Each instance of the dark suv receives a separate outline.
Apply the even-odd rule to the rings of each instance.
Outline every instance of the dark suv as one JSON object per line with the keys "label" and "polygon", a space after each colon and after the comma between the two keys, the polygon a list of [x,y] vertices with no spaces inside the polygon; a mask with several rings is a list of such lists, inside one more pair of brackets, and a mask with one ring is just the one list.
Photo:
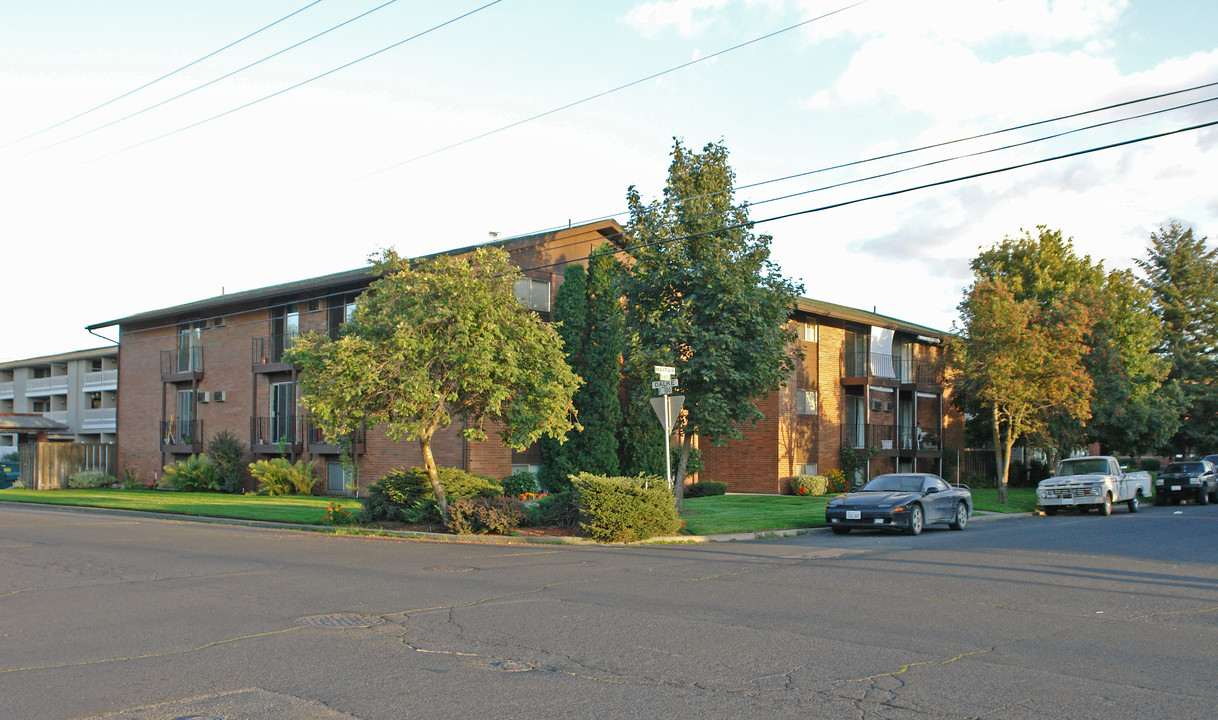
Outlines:
{"label": "dark suv", "polygon": [[1192,460],[1170,463],[1155,480],[1155,505],[1165,505],[1169,500],[1175,505],[1186,499],[1192,500],[1201,505],[1207,504],[1211,501],[1218,502],[1218,472],[1215,465],[1207,460]]}

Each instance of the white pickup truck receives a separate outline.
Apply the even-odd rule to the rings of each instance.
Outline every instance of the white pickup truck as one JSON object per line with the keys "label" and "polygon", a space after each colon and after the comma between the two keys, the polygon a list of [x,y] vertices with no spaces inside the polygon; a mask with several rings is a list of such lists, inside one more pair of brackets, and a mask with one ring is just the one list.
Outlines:
{"label": "white pickup truck", "polygon": [[1142,500],[1151,497],[1151,477],[1146,471],[1125,472],[1113,456],[1087,456],[1065,459],[1060,462],[1055,476],[1040,482],[1037,490],[1038,502],[1046,515],[1055,515],[1060,508],[1076,508],[1083,513],[1095,506],[1102,515],[1111,515],[1113,503],[1126,502],[1130,512],[1137,512]]}

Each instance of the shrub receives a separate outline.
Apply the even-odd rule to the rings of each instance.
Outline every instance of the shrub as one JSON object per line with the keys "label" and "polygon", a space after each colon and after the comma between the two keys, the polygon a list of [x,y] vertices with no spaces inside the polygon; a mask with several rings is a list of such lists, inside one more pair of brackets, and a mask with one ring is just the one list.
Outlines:
{"label": "shrub", "polygon": [[689,498],[723,495],[726,494],[728,485],[726,482],[714,481],[702,481],[688,485],[684,489],[684,497]]}
{"label": "shrub", "polygon": [[575,489],[575,500],[581,516],[581,527],[588,538],[598,542],[627,542],[643,540],[656,536],[675,534],[683,527],[675,507],[675,499],[662,479],[641,477],[628,478],[618,477],[611,478],[583,473],[571,478]]}
{"label": "shrub", "polygon": [[1156,458],[1143,458],[1140,462],[1140,469],[1148,472],[1157,473],[1161,471],[1162,464],[1160,460]]}
{"label": "shrub", "polygon": [[191,454],[187,459],[164,466],[164,482],[159,484],[162,488],[167,484],[177,491],[182,492],[194,492],[217,491],[221,489],[221,485],[216,465],[207,456]]}
{"label": "shrub", "polygon": [[828,494],[838,494],[848,492],[850,488],[850,483],[843,471],[839,469],[833,469],[823,473],[826,480],[826,489]]}
{"label": "shrub", "polygon": [[524,515],[520,525],[530,527],[545,526],[565,528],[572,528],[577,527],[579,519],[578,507],[574,504],[572,492],[568,491],[563,493],[552,493],[540,496],[533,500],[522,504],[522,511]]}
{"label": "shrub", "polygon": [[88,470],[70,474],[68,478],[68,487],[74,489],[93,489],[109,485],[117,481],[115,478],[106,475],[103,471],[97,470]]}
{"label": "shrub", "polygon": [[316,462],[300,460],[293,465],[283,458],[273,458],[269,460],[262,460],[249,464],[250,473],[259,481],[258,493],[274,495],[301,494],[311,494],[313,488],[318,482],[315,472]]}
{"label": "shrub", "polygon": [[[411,522],[438,521],[440,517],[437,503],[425,469],[413,468],[409,470],[393,470],[367,488],[367,496],[362,499],[361,522],[388,520]],[[438,471],[440,482],[450,503],[456,498],[489,497],[503,495],[503,487],[491,478],[472,474],[456,468],[440,467]]]}
{"label": "shrub", "polygon": [[799,475],[791,478],[791,488],[792,494],[803,496],[823,495],[829,493],[829,479],[824,475]]}
{"label": "shrub", "polygon": [[449,506],[450,519],[448,525],[450,531],[459,534],[507,534],[519,526],[524,518],[520,501],[505,497],[455,498]]}
{"label": "shrub", "polygon": [[221,489],[226,492],[237,492],[241,487],[243,479],[243,466],[247,449],[245,444],[232,432],[226,429],[215,434],[209,442],[206,451],[208,456],[217,465],[217,475],[221,485]]}
{"label": "shrub", "polygon": [[355,515],[341,506],[339,502],[331,502],[328,506],[325,514],[322,520],[322,525],[333,526],[342,526],[356,524],[358,521]]}
{"label": "shrub", "polygon": [[516,496],[527,493],[534,493],[538,491],[538,485],[536,477],[531,473],[524,471],[514,473],[500,481],[505,495],[512,496]]}

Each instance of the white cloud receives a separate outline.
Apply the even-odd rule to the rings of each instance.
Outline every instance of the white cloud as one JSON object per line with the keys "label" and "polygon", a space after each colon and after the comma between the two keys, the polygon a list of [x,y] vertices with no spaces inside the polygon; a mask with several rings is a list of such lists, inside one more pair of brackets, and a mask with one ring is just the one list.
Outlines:
{"label": "white cloud", "polygon": [[682,37],[692,37],[714,22],[713,14],[728,5],[728,0],[658,0],[637,5],[628,12],[626,20],[646,36],[652,37],[670,28],[675,28]]}

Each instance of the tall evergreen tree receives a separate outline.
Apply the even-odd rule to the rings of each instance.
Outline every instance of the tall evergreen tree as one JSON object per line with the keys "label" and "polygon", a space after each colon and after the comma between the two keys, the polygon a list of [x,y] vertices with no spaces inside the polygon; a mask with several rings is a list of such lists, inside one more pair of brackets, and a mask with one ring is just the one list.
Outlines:
{"label": "tall evergreen tree", "polygon": [[582,414],[580,420],[584,429],[580,432],[581,470],[613,477],[619,473],[618,436],[623,421],[619,395],[619,387],[622,375],[623,321],[620,265],[614,257],[612,246],[603,246],[590,258],[587,280],[587,316],[588,334],[581,368],[577,372],[583,376],[585,383],[577,393]]}
{"label": "tall evergreen tree", "polygon": [[[567,364],[577,376],[582,376],[588,338],[587,295],[587,272],[581,264],[571,264],[565,268],[563,281],[556,293],[551,318],[563,343]],[[578,389],[572,400],[577,412],[577,424],[567,432],[565,441],[545,436],[538,443],[542,463],[538,478],[543,487],[551,491],[561,491],[570,488],[569,476],[578,473],[583,465],[579,437],[584,414],[584,394]]]}
{"label": "tall evergreen tree", "polygon": [[1146,275],[1145,285],[1153,295],[1154,307],[1164,326],[1163,340],[1157,351],[1171,363],[1170,378],[1178,383],[1183,396],[1185,411],[1180,428],[1170,440],[1170,449],[1176,452],[1212,453],[1218,446],[1218,249],[1206,250],[1206,238],[1195,238],[1191,227],[1185,229],[1177,220],[1152,235],[1146,259],[1136,261]]}

